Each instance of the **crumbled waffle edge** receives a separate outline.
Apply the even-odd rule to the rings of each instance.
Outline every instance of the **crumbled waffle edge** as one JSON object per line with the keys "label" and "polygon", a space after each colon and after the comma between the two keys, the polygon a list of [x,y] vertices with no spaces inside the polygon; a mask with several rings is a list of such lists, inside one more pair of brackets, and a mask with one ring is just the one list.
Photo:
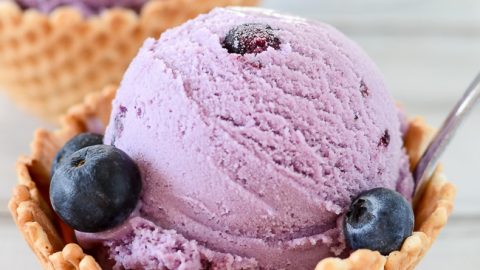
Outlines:
{"label": "crumbled waffle edge", "polygon": [[[72,107],[63,118],[61,128],[52,132],[44,130],[37,130],[32,145],[32,155],[28,157],[21,157],[17,164],[17,171],[19,184],[14,190],[9,206],[12,215],[21,233],[36,255],[44,269],[63,269],[100,270],[101,268],[94,258],[84,253],[81,247],[75,243],[73,231],[61,222],[55,215],[42,195],[49,184],[49,170],[53,157],[58,149],[68,140],[76,134],[89,130],[103,131],[108,123],[112,103],[116,90],[115,86],[109,86],[99,93],[91,94],[85,98],[85,103]],[[415,208],[416,225],[414,234],[405,241],[400,251],[393,252],[387,256],[382,256],[379,252],[368,250],[358,250],[354,252],[346,259],[334,258],[327,258],[323,260],[316,266],[315,270],[364,270],[368,269],[403,270],[413,269],[425,254],[446,222],[452,210],[456,191],[455,187],[447,181],[442,172],[442,168],[438,167],[426,186],[424,194]],[[409,130],[405,137],[405,144],[413,168],[434,134],[434,130],[426,125],[422,118],[416,118],[411,121]]]}

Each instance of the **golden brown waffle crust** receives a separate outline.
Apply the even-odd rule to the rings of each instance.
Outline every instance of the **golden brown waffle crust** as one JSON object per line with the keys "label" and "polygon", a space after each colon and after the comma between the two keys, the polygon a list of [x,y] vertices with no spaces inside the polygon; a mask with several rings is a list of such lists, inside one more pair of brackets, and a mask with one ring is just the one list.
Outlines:
{"label": "golden brown waffle crust", "polygon": [[[19,184],[14,190],[13,195],[9,203],[9,209],[20,231],[45,269],[65,269],[95,270],[101,269],[93,257],[84,254],[82,248],[71,241],[72,231],[62,224],[52,210],[45,196],[49,185],[49,171],[55,154],[67,140],[79,133],[87,131],[103,132],[109,120],[111,108],[111,103],[115,95],[116,88],[111,86],[106,88],[101,92],[87,96],[83,104],[72,107],[62,121],[61,127],[55,131],[37,130],[32,145],[32,154],[27,157],[21,157],[17,164],[17,171]],[[414,234],[405,241],[400,251],[393,252],[387,256],[383,256],[376,252],[368,250],[357,250],[346,259],[328,258],[321,260],[314,270],[378,270],[382,269],[393,270],[405,270],[414,268],[430,247],[440,231],[444,227],[451,212],[456,191],[454,186],[448,182],[439,167],[429,181],[423,195],[415,209],[416,224]],[[410,122],[410,127],[405,139],[405,145],[413,167],[416,163],[434,134],[434,130],[426,125],[422,119],[416,118]]]}
{"label": "golden brown waffle crust", "polygon": [[244,5],[255,5],[259,0],[151,0],[142,7],[140,14],[126,8],[114,8],[105,10],[101,14],[85,18],[80,11],[71,7],[59,7],[49,14],[44,14],[34,9],[22,10],[14,1],[0,2],[0,90],[4,90],[18,105],[36,115],[49,120],[57,121],[59,116],[65,113],[70,106],[80,103],[87,94],[102,89],[107,85],[119,83],[127,67],[147,37],[158,38],[161,33],[217,6]]}

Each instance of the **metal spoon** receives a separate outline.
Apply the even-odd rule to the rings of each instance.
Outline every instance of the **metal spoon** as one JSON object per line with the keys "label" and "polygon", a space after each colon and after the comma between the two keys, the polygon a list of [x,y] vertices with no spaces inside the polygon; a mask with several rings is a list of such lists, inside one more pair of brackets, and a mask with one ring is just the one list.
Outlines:
{"label": "metal spoon", "polygon": [[431,176],[437,164],[438,160],[453,137],[459,126],[470,112],[471,112],[475,105],[480,99],[480,72],[472,82],[462,97],[457,103],[454,108],[450,113],[440,129],[420,159],[415,168],[413,174],[415,186],[414,187],[414,197],[419,198],[423,192],[425,180]]}

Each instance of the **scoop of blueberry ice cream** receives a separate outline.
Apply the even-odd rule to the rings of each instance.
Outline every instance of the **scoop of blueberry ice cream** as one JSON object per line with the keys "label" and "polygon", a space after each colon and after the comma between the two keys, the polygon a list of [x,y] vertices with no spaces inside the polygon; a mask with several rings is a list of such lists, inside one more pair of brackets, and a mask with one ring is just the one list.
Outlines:
{"label": "scoop of blueberry ice cream", "polygon": [[413,183],[403,145],[399,114],[379,72],[368,56],[354,43],[329,25],[257,9],[215,9],[214,10],[163,34],[160,40],[148,39],[127,71],[114,101],[110,124],[106,131],[104,143],[114,145],[127,153],[138,165],[142,176],[143,186],[139,207],[130,220],[112,231],[95,234],[78,233],[78,238],[85,248],[104,249],[118,268],[168,269],[313,269],[316,263],[327,256],[344,256],[348,254],[342,231],[342,215],[347,211],[352,199],[363,191],[378,187],[396,190],[410,200]]}

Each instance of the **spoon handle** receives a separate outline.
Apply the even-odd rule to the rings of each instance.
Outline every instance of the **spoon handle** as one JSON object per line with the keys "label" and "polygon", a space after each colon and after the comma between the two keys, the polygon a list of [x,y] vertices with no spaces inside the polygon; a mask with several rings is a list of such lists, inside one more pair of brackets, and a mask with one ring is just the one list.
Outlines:
{"label": "spoon handle", "polygon": [[455,106],[432,141],[429,145],[417,164],[414,170],[413,174],[415,186],[414,187],[414,194],[417,198],[423,191],[423,183],[425,179],[430,177],[436,166],[438,160],[453,137],[459,126],[470,112],[472,111],[476,103],[480,98],[480,72],[472,82],[462,97]]}

